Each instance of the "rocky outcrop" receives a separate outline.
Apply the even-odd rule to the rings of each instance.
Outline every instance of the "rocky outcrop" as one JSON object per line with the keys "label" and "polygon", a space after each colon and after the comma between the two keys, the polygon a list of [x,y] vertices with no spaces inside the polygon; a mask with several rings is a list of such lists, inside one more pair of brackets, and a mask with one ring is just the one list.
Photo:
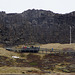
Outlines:
{"label": "rocky outcrop", "polygon": [[37,10],[33,9],[34,10],[28,10],[21,13],[11,13],[7,14],[4,12],[0,12],[0,43],[6,44],[7,45],[11,45],[22,44],[34,42],[35,43],[69,43],[70,39],[69,41],[70,36],[69,38],[70,30],[70,25],[72,28],[72,42],[75,43],[75,34],[74,36],[75,32],[75,12],[73,12],[66,14],[57,14],[50,11],[41,10]]}

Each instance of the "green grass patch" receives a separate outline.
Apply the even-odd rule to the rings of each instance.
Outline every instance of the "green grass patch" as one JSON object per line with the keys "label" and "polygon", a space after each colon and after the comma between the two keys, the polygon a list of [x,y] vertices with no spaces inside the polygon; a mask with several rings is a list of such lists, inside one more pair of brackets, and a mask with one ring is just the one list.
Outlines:
{"label": "green grass patch", "polygon": [[36,66],[37,64],[37,62],[31,62],[30,65],[32,66]]}

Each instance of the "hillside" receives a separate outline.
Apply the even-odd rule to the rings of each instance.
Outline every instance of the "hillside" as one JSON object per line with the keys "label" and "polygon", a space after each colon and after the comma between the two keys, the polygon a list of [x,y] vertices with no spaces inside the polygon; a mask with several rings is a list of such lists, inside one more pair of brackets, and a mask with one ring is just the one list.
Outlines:
{"label": "hillside", "polygon": [[75,12],[73,12],[65,14],[60,14],[54,13],[50,11],[42,10],[34,10],[36,9],[30,10],[30,9],[21,13],[10,13],[8,14],[2,11],[1,13],[0,11],[0,43],[2,43],[8,45],[15,45],[29,43],[33,42],[34,43],[40,43],[44,44],[51,43],[69,43],[70,25],[72,28],[72,43],[75,43],[75,34],[74,36],[75,32]]}

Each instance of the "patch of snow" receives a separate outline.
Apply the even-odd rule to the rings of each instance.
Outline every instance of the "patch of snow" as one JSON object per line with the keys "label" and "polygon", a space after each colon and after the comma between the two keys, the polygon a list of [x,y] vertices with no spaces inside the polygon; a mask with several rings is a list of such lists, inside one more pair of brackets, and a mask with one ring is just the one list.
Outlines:
{"label": "patch of snow", "polygon": [[12,56],[12,58],[20,58],[17,56]]}

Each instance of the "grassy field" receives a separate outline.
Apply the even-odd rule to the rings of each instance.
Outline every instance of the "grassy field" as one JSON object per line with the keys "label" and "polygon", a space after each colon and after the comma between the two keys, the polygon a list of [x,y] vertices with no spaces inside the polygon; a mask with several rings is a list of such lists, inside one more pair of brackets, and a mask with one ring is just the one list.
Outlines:
{"label": "grassy field", "polygon": [[[39,45],[41,49],[42,48],[53,49],[51,48],[61,50],[65,48],[73,48],[71,49],[75,50],[75,43],[69,44],[64,44],[56,43],[53,43],[49,44],[45,44],[33,45],[38,47]],[[7,51],[6,51],[5,47],[4,49],[2,45],[0,45],[0,55],[1,55],[9,57],[16,55],[14,56],[20,56],[20,54],[18,53]],[[26,45],[19,45],[17,46],[12,47],[15,48],[21,48]]]}
{"label": "grassy field", "polygon": [[69,44],[64,44],[56,43],[52,43],[50,44],[42,44],[41,43],[40,48],[45,48],[52,49],[52,48],[61,50],[65,48],[71,48],[75,50],[75,43]]}
{"label": "grassy field", "polygon": [[5,67],[0,67],[0,73],[3,74],[26,74],[26,72],[31,71],[35,71],[33,70],[37,71],[41,71],[39,69],[31,67],[9,67],[3,66]]}
{"label": "grassy field", "polygon": [[[39,47],[39,45],[41,49],[42,48],[53,49],[51,48],[61,50],[65,48],[71,48],[75,50],[75,43],[70,44],[66,44],[54,43],[50,43],[46,44],[40,44],[36,45],[38,44],[32,46]],[[22,48],[23,46],[27,46],[25,45],[17,45],[19,46],[15,46],[15,48]],[[29,48],[31,45],[28,45]]]}
{"label": "grassy field", "polygon": [[[45,56],[45,54],[43,55],[42,54],[38,54],[37,53],[35,55],[29,56],[29,58],[27,59],[27,55],[29,55],[29,53],[23,53],[22,55],[21,53],[16,53],[17,52],[8,51],[3,47],[3,45],[0,45],[0,56],[2,59],[0,59],[0,65],[2,62],[5,62],[8,63],[10,61],[12,62],[11,60],[13,60],[13,62],[15,62],[15,59],[12,58],[12,56],[17,56],[20,57],[20,60],[22,60],[23,59],[25,61],[30,63],[30,65],[32,65],[36,67],[33,67],[31,66],[31,67],[24,67],[22,66],[22,67],[11,66],[9,67],[9,66],[0,66],[0,72],[2,74],[6,73],[7,74],[7,73],[10,74],[10,73],[12,74],[15,73],[15,74],[24,74],[24,73],[30,73],[30,72],[34,72],[34,73],[37,72],[40,73],[42,71],[39,68],[38,69],[36,65],[39,65],[37,63],[40,63],[43,62],[47,64],[46,61],[47,61],[51,63],[50,61],[53,61],[53,62],[56,61],[56,62],[59,62],[57,61],[58,59],[57,59],[58,57],[56,56],[54,57],[54,56],[53,57],[51,56],[49,57],[49,55],[48,56]],[[47,49],[52,49],[53,48],[53,49],[58,49],[58,50],[61,50],[65,48],[72,48],[73,50],[75,50],[75,43],[72,43],[72,44],[59,44],[59,43],[51,43],[51,44],[40,44],[40,45],[34,45],[34,46],[40,46],[40,48],[47,48]],[[12,48],[21,48],[26,45],[19,45]],[[70,60],[70,58],[72,58],[72,57],[65,57],[65,59],[69,59]],[[17,65],[18,64],[20,65],[21,62],[18,63],[12,64],[15,65],[15,64]],[[57,68],[56,69],[59,67],[61,68],[62,66],[56,65]],[[59,61],[63,61],[61,60],[61,57],[64,58],[62,56],[59,58]],[[4,56],[4,57],[8,57],[7,59],[2,58]],[[68,66],[68,63],[66,62],[65,63],[67,63],[67,66]],[[40,60],[38,56],[40,56]],[[49,57],[49,59],[47,59],[47,57]],[[71,63],[69,63],[69,65],[71,65]],[[61,75],[61,74],[57,74],[57,75]],[[70,74],[66,74],[66,75],[70,75]],[[39,59],[40,62],[38,62]],[[63,64],[63,63],[60,63],[60,64]],[[74,74],[71,74],[71,75],[74,75]],[[31,59],[30,57],[32,57]],[[55,57],[57,57],[56,59]],[[51,57],[52,59],[50,59]],[[35,61],[33,62],[33,60]],[[24,62],[22,62],[24,64]],[[49,64],[47,65],[48,66]],[[46,66],[43,66],[46,67]],[[55,70],[58,71],[58,70]],[[37,56],[37,55],[39,55]],[[43,57],[41,58],[41,57]],[[36,60],[36,59],[38,59]],[[3,61],[3,60],[5,60]],[[51,60],[49,61],[49,60]],[[69,62],[71,62],[69,61]],[[28,64],[26,63],[26,64]],[[73,63],[73,64],[75,64]],[[35,55],[36,55],[36,56]],[[45,56],[45,57],[44,56]],[[46,59],[45,59],[46,58]],[[55,58],[55,59],[54,58]],[[45,60],[44,59],[45,59]],[[63,59],[64,60],[64,59]],[[26,60],[27,60],[27,61]],[[9,63],[10,64],[10,63]],[[57,63],[56,63],[57,64]],[[51,65],[50,65],[51,66]],[[47,74],[48,75],[48,74]],[[50,74],[49,74],[50,75]],[[52,74],[53,75],[53,74]],[[55,75],[55,74],[54,74]]]}

